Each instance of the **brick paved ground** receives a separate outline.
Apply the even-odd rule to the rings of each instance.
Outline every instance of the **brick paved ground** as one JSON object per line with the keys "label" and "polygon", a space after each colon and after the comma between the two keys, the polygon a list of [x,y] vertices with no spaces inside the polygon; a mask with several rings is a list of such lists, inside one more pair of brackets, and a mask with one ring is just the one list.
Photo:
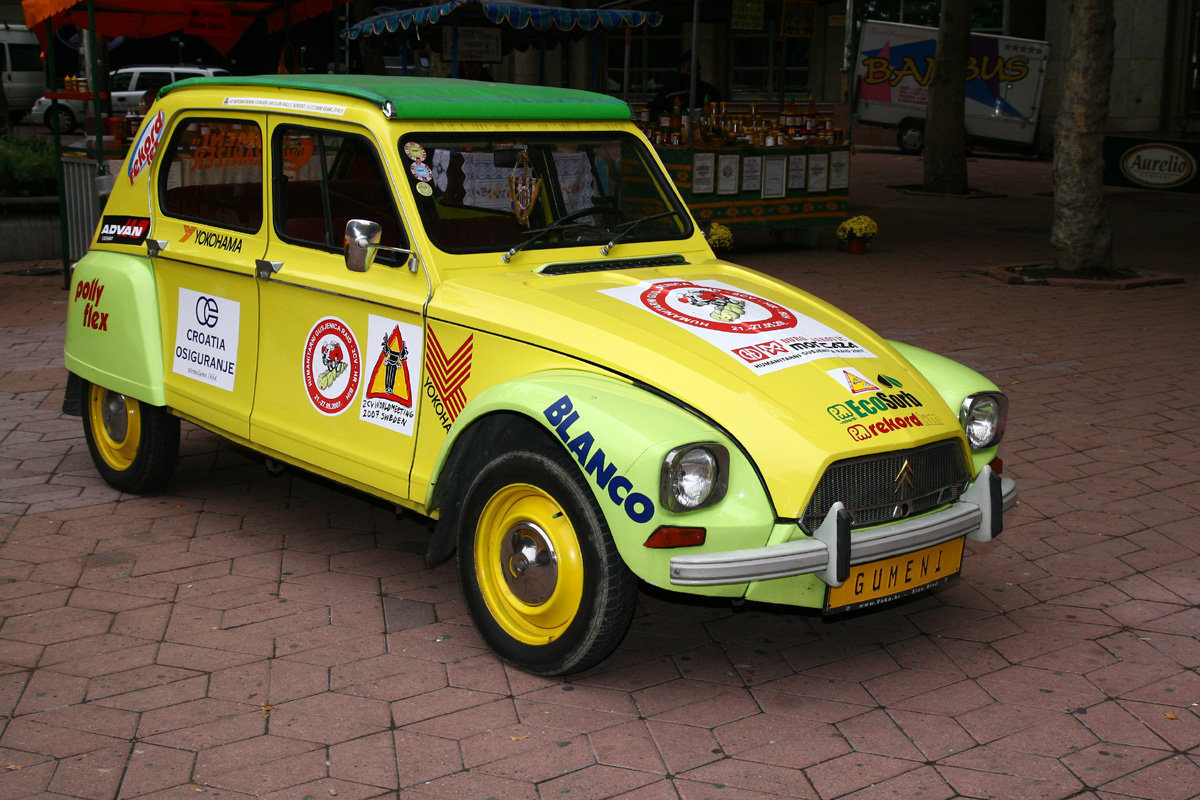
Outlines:
{"label": "brick paved ground", "polygon": [[1200,199],[1139,192],[1109,193],[1120,262],[1189,276],[1188,284],[1120,292],[1003,285],[968,268],[1047,258],[1049,165],[984,157],[971,163],[974,185],[1006,196],[970,200],[918,197],[885,188],[919,180],[920,161],[888,152],[863,152],[855,158],[854,209],[875,215],[884,231],[865,257],[821,249],[786,253],[740,239],[737,257],[834,300],[886,334],[955,356],[996,379],[1013,398],[1005,469],[1024,492],[1001,540],[971,547],[962,580],[932,594],[868,616],[827,623],[807,613],[753,606],[740,610],[646,591],[629,637],[608,662],[568,681],[533,678],[499,665],[467,622],[452,567],[422,567],[423,526],[365,498],[295,474],[270,479],[253,456],[186,425],[181,464],[166,495],[124,496],[103,485],[90,464],[77,419],[60,417],[62,317],[66,299],[58,276],[0,275],[0,798],[253,798],[683,798],[1065,798],[1183,800],[1200,792],[1200,535],[1200,398],[1198,226]]}

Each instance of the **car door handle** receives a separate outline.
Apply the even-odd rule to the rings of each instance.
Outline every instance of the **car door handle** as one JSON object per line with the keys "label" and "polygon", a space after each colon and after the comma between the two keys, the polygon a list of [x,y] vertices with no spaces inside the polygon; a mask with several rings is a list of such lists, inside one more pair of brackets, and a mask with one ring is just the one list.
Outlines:
{"label": "car door handle", "polygon": [[258,279],[267,280],[275,273],[279,272],[283,265],[283,261],[270,261],[262,259],[257,259],[255,263],[256,269],[256,276]]}

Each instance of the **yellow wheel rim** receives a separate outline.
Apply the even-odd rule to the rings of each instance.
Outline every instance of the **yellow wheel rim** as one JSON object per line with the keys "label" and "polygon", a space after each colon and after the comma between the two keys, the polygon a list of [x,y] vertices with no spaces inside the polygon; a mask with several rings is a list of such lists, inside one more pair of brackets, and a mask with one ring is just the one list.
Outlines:
{"label": "yellow wheel rim", "polygon": [[96,448],[101,458],[114,470],[123,471],[129,468],[137,455],[140,442],[141,423],[140,418],[140,405],[137,400],[92,384],[89,391],[87,412]]}
{"label": "yellow wheel rim", "polygon": [[563,634],[576,616],[583,595],[584,572],[581,552],[575,531],[561,506],[546,492],[529,484],[511,484],[501,488],[485,504],[477,524],[474,549],[475,575],[482,596],[492,616],[506,634],[526,645],[547,645]]}

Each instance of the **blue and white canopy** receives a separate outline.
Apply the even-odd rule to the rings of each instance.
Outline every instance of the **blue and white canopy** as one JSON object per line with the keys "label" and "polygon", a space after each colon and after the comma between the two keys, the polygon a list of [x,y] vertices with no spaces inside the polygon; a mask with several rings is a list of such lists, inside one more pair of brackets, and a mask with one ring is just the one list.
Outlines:
{"label": "blue and white canopy", "polygon": [[663,15],[659,12],[616,9],[580,9],[545,6],[516,2],[495,2],[491,0],[451,0],[441,4],[380,14],[362,21],[343,31],[343,36],[354,40],[361,36],[394,33],[414,27],[435,24],[461,9],[480,12],[490,22],[524,30],[548,31],[552,29],[560,31],[610,29],[626,27],[660,26]]}

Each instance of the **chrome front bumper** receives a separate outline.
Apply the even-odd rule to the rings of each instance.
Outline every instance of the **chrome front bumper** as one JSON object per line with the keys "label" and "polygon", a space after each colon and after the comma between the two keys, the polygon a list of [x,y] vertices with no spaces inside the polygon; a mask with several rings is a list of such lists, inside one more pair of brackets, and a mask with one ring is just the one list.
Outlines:
{"label": "chrome front bumper", "polygon": [[1013,479],[1001,478],[986,465],[975,481],[956,503],[948,508],[918,517],[850,533],[850,520],[841,503],[835,503],[812,537],[759,548],[674,556],[670,561],[670,580],[673,585],[697,586],[739,583],[815,573],[831,586],[838,586],[845,580],[851,565],[866,563],[927,548],[965,535],[975,541],[988,542],[1002,530],[1002,514],[1016,505],[1017,487]]}

